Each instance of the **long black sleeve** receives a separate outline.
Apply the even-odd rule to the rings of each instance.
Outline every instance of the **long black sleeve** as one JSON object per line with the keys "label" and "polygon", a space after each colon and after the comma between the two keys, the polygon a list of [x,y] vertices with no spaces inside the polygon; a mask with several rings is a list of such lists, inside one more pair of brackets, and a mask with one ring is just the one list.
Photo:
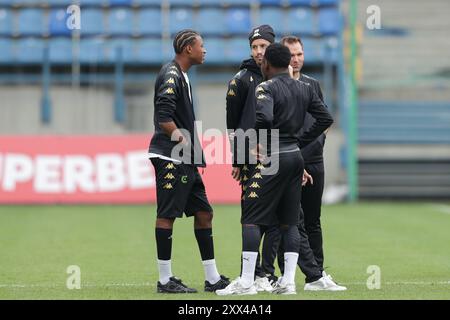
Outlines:
{"label": "long black sleeve", "polygon": [[263,84],[258,85],[255,92],[256,98],[256,122],[255,129],[271,129],[273,124],[274,116],[274,101],[272,93],[269,87]]}
{"label": "long black sleeve", "polygon": [[157,90],[155,102],[155,110],[157,110],[156,115],[158,123],[165,122],[169,122],[173,121],[173,116],[176,110],[177,102],[179,95],[179,84],[177,78],[177,71],[173,69],[167,72],[164,76]]}
{"label": "long black sleeve", "polygon": [[330,127],[333,122],[333,118],[326,107],[324,103],[314,91],[310,86],[308,91],[309,91],[310,102],[308,105],[307,112],[316,120],[312,126],[306,131],[302,134],[299,140],[299,144],[300,148],[302,148],[313,141],[329,127]]}
{"label": "long black sleeve", "polygon": [[247,95],[247,88],[244,82],[240,81],[239,79],[233,78],[229,83],[226,98],[226,113],[227,129],[235,130],[238,128],[243,108],[244,108]]}

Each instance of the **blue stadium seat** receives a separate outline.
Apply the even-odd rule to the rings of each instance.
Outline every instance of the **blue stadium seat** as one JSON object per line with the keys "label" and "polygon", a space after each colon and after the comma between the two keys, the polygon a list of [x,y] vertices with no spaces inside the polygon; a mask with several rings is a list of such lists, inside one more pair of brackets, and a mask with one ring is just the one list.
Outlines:
{"label": "blue stadium seat", "polygon": [[[26,5],[37,5],[41,4],[46,1],[30,0],[10,0],[9,3],[10,4],[21,6]],[[1,5],[1,1],[0,3]]]}
{"label": "blue stadium seat", "polygon": [[160,6],[161,4],[161,0],[134,0],[133,3],[134,4],[142,6]]}
{"label": "blue stadium seat", "polygon": [[0,35],[10,35],[13,31],[13,25],[12,14],[10,10],[6,9],[0,8]]}
{"label": "blue stadium seat", "polygon": [[108,0],[107,2],[109,6],[122,6],[124,7],[129,6],[127,7],[131,6],[133,1],[131,0]]}
{"label": "blue stadium seat", "polygon": [[173,6],[178,6],[191,7],[193,5],[193,1],[191,0],[169,0],[170,5]]}
{"label": "blue stadium seat", "polygon": [[338,34],[341,29],[341,17],[337,8],[327,8],[325,9],[321,9],[319,12],[319,31],[321,34],[328,35],[333,35]]}
{"label": "blue stadium seat", "polygon": [[49,17],[49,32],[51,36],[69,36],[71,35],[71,31],[67,26],[67,20],[69,16],[66,12],[65,8],[62,8],[58,9],[54,9],[50,12]]}
{"label": "blue stadium seat", "polygon": [[284,1],[285,0],[261,0],[258,2],[262,5],[260,6],[278,6],[278,7],[282,5]]}
{"label": "blue stadium seat", "polygon": [[107,0],[79,0],[81,8],[83,8],[83,6],[95,7],[99,7],[103,5],[107,4]]}
{"label": "blue stadium seat", "polygon": [[320,49],[318,45],[318,41],[314,39],[306,38],[302,38],[303,48],[304,51],[305,65],[312,64],[316,64],[321,62],[322,58]]}
{"label": "blue stadium seat", "polygon": [[47,0],[44,2],[49,2],[47,3],[51,6],[49,7],[56,7],[54,6],[60,7],[64,6],[66,9],[72,2],[73,1],[63,0]]}
{"label": "blue stadium seat", "polygon": [[201,9],[198,14],[196,18],[196,29],[203,35],[219,35],[224,33],[226,29],[225,27],[224,14],[223,9],[213,8],[208,8],[206,9]]}
{"label": "blue stadium seat", "polygon": [[72,40],[67,38],[51,38],[49,45],[49,52],[50,62],[53,64],[71,64],[73,60]]}
{"label": "blue stadium seat", "polygon": [[89,39],[81,39],[80,43],[79,56],[79,60],[81,63],[98,64],[102,64],[106,57],[105,47],[105,43],[104,39],[98,38],[91,38]]}
{"label": "blue stadium seat", "polygon": [[3,39],[4,38],[0,38],[0,64],[10,64],[14,60],[13,41],[7,38]]}
{"label": "blue stadium seat", "polygon": [[289,0],[289,5],[294,6],[300,5],[303,6],[307,6],[309,7],[313,5],[316,1],[317,0]]}
{"label": "blue stadium seat", "polygon": [[262,8],[260,12],[259,25],[265,24],[269,24],[274,30],[276,34],[283,33],[284,33],[286,29],[284,23],[286,19],[284,18],[285,16],[283,10],[279,8],[265,7],[267,8]]}
{"label": "blue stadium seat", "polygon": [[104,21],[103,17],[102,10],[96,9],[84,9],[81,15],[81,30],[80,30],[82,35],[87,35],[100,34],[104,33]]}
{"label": "blue stadium seat", "polygon": [[295,8],[297,9],[290,10],[288,14],[287,21],[287,32],[300,34],[301,36],[314,34],[316,29],[314,24],[313,13],[311,9],[303,8]]}
{"label": "blue stadium seat", "polygon": [[36,38],[28,38],[22,39],[17,40],[16,45],[16,58],[19,63],[30,64],[40,64],[43,62],[44,42],[42,39]]}
{"label": "blue stadium seat", "polygon": [[17,18],[18,24],[18,31],[20,35],[31,36],[38,36],[42,35],[46,33],[44,22],[43,10],[39,9],[31,8],[26,8],[28,9],[23,9],[19,11]]}
{"label": "blue stadium seat", "polygon": [[251,24],[250,13],[249,9],[243,8],[233,8],[227,10],[226,15],[226,21],[227,31],[232,34],[248,34],[251,28]]}
{"label": "blue stadium seat", "polygon": [[339,0],[316,0],[318,1],[318,5],[321,6],[333,5],[337,5],[339,4]]}
{"label": "blue stadium seat", "polygon": [[107,61],[114,63],[118,61],[118,49],[121,48],[122,52],[122,62],[127,63],[134,62],[134,49],[132,40],[128,38],[117,39],[109,40],[106,45],[107,51]]}
{"label": "blue stadium seat", "polygon": [[234,38],[226,41],[226,48],[225,52],[226,56],[226,61],[233,64],[240,64],[244,60],[250,58],[250,49],[249,42],[247,38]]}
{"label": "blue stadium seat", "polygon": [[192,28],[193,28],[193,13],[191,9],[185,8],[175,8],[177,9],[172,9],[170,12],[170,22],[169,20],[170,28],[170,34],[174,34],[183,29]]}
{"label": "blue stadium seat", "polygon": [[117,8],[110,10],[108,22],[109,22],[109,33],[113,35],[131,35],[133,32],[133,24],[134,18],[132,10],[125,8]]}
{"label": "blue stadium seat", "polygon": [[320,57],[323,61],[328,61],[331,63],[335,64],[338,62],[339,58],[339,51],[340,49],[338,43],[338,39],[334,37],[330,37],[332,38],[322,38],[319,43]]}
{"label": "blue stadium seat", "polygon": [[160,35],[162,32],[162,26],[161,9],[142,9],[138,11],[137,28],[137,32],[142,35]]}
{"label": "blue stadium seat", "polygon": [[163,48],[161,39],[141,39],[136,41],[136,57],[135,61],[139,63],[154,64],[161,64],[164,59],[163,52]]}
{"label": "blue stadium seat", "polygon": [[198,0],[197,3],[201,6],[199,7],[210,6],[215,6],[219,7],[223,4],[224,0]]}
{"label": "blue stadium seat", "polygon": [[223,39],[221,38],[206,38],[204,41],[204,47],[205,47],[207,51],[205,61],[205,63],[210,64],[222,64],[226,63],[225,48],[225,44]]}

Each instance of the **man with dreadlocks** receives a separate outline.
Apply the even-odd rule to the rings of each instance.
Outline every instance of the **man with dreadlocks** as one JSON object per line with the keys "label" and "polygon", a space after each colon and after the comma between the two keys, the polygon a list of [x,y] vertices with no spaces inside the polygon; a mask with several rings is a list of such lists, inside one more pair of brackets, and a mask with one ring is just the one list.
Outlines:
{"label": "man with dreadlocks", "polygon": [[[159,274],[159,280],[157,284],[157,293],[194,293],[198,291],[187,286],[179,279],[173,276],[171,268],[172,232],[175,218],[180,218],[184,215],[194,217],[194,232],[199,248],[206,277],[204,291],[211,292],[225,288],[229,283],[229,279],[219,274],[216,267],[212,233],[212,225],[213,211],[208,201],[203,182],[197,167],[205,167],[203,152],[195,132],[195,118],[192,99],[192,91],[187,72],[192,65],[203,64],[206,52],[201,35],[195,31],[187,29],[177,33],[173,42],[175,53],[175,59],[163,66],[158,74],[155,85],[154,106],[154,120],[155,132],[149,146],[149,156],[155,170],[157,189],[157,216],[155,229]],[[181,146],[181,152],[174,151]]]}

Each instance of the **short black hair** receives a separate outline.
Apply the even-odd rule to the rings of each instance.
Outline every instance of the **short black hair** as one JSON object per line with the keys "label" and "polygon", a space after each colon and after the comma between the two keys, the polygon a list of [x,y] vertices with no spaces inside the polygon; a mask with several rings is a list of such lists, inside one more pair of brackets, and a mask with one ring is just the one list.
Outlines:
{"label": "short black hair", "polygon": [[268,62],[270,65],[276,68],[288,68],[289,64],[290,64],[291,56],[290,50],[285,46],[279,43],[273,43],[267,47],[265,52],[264,57]]}
{"label": "short black hair", "polygon": [[201,35],[196,31],[191,29],[185,29],[180,31],[176,34],[174,38],[173,43],[174,50],[176,54],[181,54],[186,46],[194,44],[196,37]]}

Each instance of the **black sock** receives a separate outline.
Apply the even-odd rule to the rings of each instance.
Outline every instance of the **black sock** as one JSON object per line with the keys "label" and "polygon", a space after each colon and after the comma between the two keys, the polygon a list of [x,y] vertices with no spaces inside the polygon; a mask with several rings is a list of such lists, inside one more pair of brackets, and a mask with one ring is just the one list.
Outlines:
{"label": "black sock", "polygon": [[294,252],[298,253],[300,248],[300,235],[297,226],[292,225],[284,228],[282,227],[281,229],[282,239],[284,247],[285,252]]}
{"label": "black sock", "polygon": [[261,232],[260,227],[255,225],[250,225],[252,226],[242,226],[243,251],[258,252],[259,252],[259,248],[261,239]]}
{"label": "black sock", "polygon": [[157,251],[158,259],[161,260],[170,260],[171,258],[172,242],[172,229],[169,229],[155,228],[155,234],[157,246]]}
{"label": "black sock", "polygon": [[202,261],[214,259],[214,249],[212,233],[212,228],[209,228],[205,229],[196,229],[194,230],[196,239],[197,241],[201,256],[202,260]]}

